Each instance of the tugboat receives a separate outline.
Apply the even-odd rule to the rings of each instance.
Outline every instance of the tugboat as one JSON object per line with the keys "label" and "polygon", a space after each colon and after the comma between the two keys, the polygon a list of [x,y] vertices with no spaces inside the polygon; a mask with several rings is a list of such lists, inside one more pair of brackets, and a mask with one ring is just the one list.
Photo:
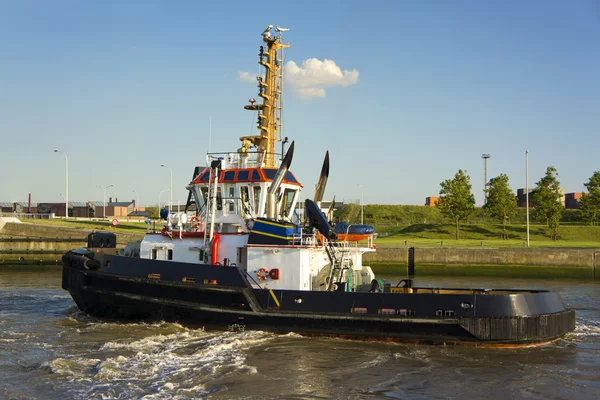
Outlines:
{"label": "tugboat", "polygon": [[416,287],[411,279],[404,279],[395,285],[376,277],[370,267],[363,265],[363,254],[376,251],[373,243],[374,231],[370,226],[331,225],[321,206],[329,172],[329,155],[327,151],[314,197],[299,204],[302,186],[290,169],[295,143],[277,153],[275,143],[281,141],[283,60],[285,45],[282,35],[287,29],[269,26],[262,34],[263,43],[259,51],[259,64],[266,70],[257,80],[260,103],[251,98],[245,109],[257,113],[258,135],[241,137],[241,148],[231,153],[207,153],[206,168],[196,167],[190,184],[186,212],[161,212],[166,224],[162,230],[147,233],[142,240],[117,250],[115,234],[101,232],[89,234],[87,247],[69,251],[63,257],[62,287],[69,291],[77,306],[84,312],[103,317],[119,317],[169,320],[206,328],[258,330],[374,340],[509,346],[530,345],[552,341],[575,329],[575,313],[565,307],[558,293],[538,290],[451,289]]}

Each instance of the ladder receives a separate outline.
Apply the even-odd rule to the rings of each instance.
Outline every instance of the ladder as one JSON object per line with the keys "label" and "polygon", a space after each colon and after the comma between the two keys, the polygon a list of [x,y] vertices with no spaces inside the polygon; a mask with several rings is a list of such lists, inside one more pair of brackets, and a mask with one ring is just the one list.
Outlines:
{"label": "ladder", "polygon": [[[350,255],[349,257],[348,243],[344,242],[335,244],[325,238],[325,249],[331,264],[331,268],[327,284],[327,291],[335,291],[336,289],[335,283],[341,283],[345,272],[349,270],[352,266],[352,261]],[[337,248],[341,246],[341,249]]]}

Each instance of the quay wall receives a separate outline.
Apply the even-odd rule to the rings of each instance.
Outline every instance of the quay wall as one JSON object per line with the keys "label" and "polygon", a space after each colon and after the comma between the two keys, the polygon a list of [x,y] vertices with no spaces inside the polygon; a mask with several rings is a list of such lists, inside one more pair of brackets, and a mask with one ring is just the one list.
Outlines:
{"label": "quay wall", "polygon": [[[91,230],[78,229],[34,224],[6,222],[0,231],[0,263],[60,263],[62,255],[69,250],[87,245],[87,237]],[[117,247],[123,247],[128,242],[142,239],[142,235],[123,233],[118,232],[117,237]]]}
{"label": "quay wall", "polygon": [[[415,264],[443,264],[466,265],[513,265],[536,266],[565,266],[594,268],[596,263],[600,264],[600,249],[542,248],[469,248],[415,247]],[[363,258],[366,262],[407,264],[408,259],[408,247],[378,247],[376,253],[365,253]]]}
{"label": "quay wall", "polygon": [[[600,278],[600,249],[547,248],[457,248],[415,247],[414,259],[416,274],[455,275],[503,275],[528,277],[570,277],[596,280]],[[394,273],[405,274],[407,269],[409,247],[404,247],[379,247],[375,253],[364,253],[363,258],[365,264],[382,265],[378,270]]]}

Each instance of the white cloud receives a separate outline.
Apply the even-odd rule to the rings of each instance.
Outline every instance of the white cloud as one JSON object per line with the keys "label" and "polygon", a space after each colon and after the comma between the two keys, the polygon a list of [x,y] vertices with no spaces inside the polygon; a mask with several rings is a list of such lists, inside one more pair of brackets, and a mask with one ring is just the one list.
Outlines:
{"label": "white cloud", "polygon": [[317,97],[325,97],[326,93],[325,88],[335,86],[340,86],[344,87],[358,83],[359,72],[355,69],[351,70],[343,70],[332,60],[325,59],[322,61],[315,58],[311,58],[303,61],[299,67],[294,61],[289,61],[286,65],[284,74],[286,85],[291,86],[294,92],[297,96],[309,99]]}
{"label": "white cloud", "polygon": [[238,74],[238,80],[249,83],[253,83],[256,82],[256,76],[248,72],[243,71],[239,71]]}

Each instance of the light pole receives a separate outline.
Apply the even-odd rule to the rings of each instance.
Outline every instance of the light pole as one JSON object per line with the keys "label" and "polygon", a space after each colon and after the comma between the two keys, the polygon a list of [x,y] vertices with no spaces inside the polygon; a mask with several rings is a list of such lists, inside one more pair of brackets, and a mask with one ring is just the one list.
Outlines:
{"label": "light pole", "polygon": [[361,188],[361,225],[364,224],[364,190],[363,186],[360,184],[357,185]]}
{"label": "light pole", "polygon": [[172,168],[166,165],[161,165],[161,167],[168,168],[170,171],[170,179],[169,198],[169,214],[172,210]]}
{"label": "light pole", "polygon": [[525,152],[526,160],[526,183],[525,187],[526,197],[526,238],[527,247],[531,246],[530,245],[530,241],[529,222],[529,200],[528,179],[528,151]]}
{"label": "light pole", "polygon": [[486,190],[488,185],[487,174],[487,160],[492,156],[489,154],[482,154],[482,156],[481,156],[484,161],[484,205],[487,204],[487,192]]}
{"label": "light pole", "polygon": [[133,189],[133,193],[135,193],[136,197],[136,207],[134,207],[134,211],[136,211],[136,208],[140,207],[139,206],[139,197],[138,193],[134,190]]}
{"label": "light pole", "polygon": [[66,153],[55,149],[54,152],[57,153],[61,153],[64,155],[65,159],[66,172],[65,181],[65,187],[66,185],[65,192],[65,219],[69,218],[68,217],[68,175],[69,177],[68,170],[68,158]]}
{"label": "light pole", "polygon": [[105,213],[106,201],[105,199],[106,195],[106,190],[111,187],[113,187],[113,185],[112,184],[103,188],[97,184],[96,187],[103,189],[103,214],[102,218],[104,218],[106,217]]}

